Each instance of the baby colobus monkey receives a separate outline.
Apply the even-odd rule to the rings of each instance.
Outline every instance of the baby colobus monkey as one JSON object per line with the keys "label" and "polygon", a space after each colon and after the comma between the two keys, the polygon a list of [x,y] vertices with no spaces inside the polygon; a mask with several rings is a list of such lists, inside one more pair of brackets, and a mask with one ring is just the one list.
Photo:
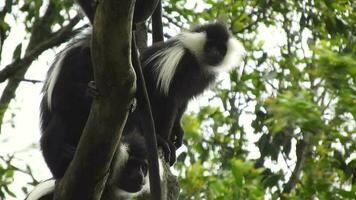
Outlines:
{"label": "baby colobus monkey", "polygon": [[[120,145],[115,155],[111,169],[112,173],[111,173],[104,191],[103,192],[102,199],[109,200],[125,200],[145,192],[149,192],[149,179],[147,167],[147,152],[145,148],[144,138],[139,132],[133,132],[128,135],[122,136]],[[37,185],[25,200],[52,200],[55,187],[55,179],[51,179]],[[160,178],[164,177],[161,173]],[[159,172],[163,172],[162,168]],[[162,166],[160,162],[160,169]]]}

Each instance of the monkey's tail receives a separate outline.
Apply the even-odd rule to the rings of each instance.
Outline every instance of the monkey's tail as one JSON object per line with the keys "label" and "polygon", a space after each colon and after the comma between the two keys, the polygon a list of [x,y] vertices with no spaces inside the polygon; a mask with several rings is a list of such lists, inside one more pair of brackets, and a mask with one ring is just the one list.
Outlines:
{"label": "monkey's tail", "polygon": [[47,180],[38,184],[26,198],[25,200],[35,200],[48,199],[52,199],[48,197],[51,196],[52,196],[55,188],[55,179],[51,179]]}

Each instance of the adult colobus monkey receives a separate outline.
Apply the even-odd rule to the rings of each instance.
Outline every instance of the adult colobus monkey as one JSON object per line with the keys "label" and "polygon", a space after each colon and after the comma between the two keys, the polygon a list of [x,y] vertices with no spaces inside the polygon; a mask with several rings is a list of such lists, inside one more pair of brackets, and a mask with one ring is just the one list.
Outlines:
{"label": "adult colobus monkey", "polygon": [[[145,146],[144,138],[137,132],[133,132],[128,135],[123,135],[119,148],[115,155],[112,167],[111,168],[111,173],[103,194],[102,199],[109,200],[124,200],[144,192],[149,192],[149,188],[147,158],[147,152]],[[38,184],[25,200],[52,200],[55,187],[55,182],[54,178]]]}
{"label": "adult colobus monkey", "polygon": [[[182,143],[183,131],[180,124],[181,117],[186,108],[188,101],[203,92],[215,79],[219,71],[225,70],[238,65],[245,51],[242,45],[235,39],[231,35],[222,23],[215,22],[200,26],[190,32],[185,32],[178,35],[165,42],[155,44],[142,52],[141,57],[143,70],[151,103],[159,144],[164,150],[166,158],[172,165],[175,161],[175,151]],[[88,92],[88,84],[93,78],[89,41],[89,37],[84,37],[74,43],[60,55],[50,70],[48,79],[44,88],[44,94],[41,105],[42,136],[41,141],[41,146],[46,162],[55,178],[61,178],[72,158],[88,116],[92,99]],[[142,123],[148,123],[140,120],[141,109],[139,103],[136,110],[129,115],[123,134],[130,133],[133,129],[142,129]]]}

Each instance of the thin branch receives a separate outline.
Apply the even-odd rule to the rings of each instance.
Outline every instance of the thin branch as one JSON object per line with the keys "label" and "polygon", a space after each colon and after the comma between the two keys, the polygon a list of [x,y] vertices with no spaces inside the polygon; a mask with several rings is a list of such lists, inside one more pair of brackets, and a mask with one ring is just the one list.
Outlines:
{"label": "thin branch", "polygon": [[161,16],[166,19],[169,23],[170,24],[172,24],[176,26],[181,29],[185,29],[183,25],[179,24],[171,18],[169,16],[165,15]]}
{"label": "thin branch", "polygon": [[308,146],[308,141],[307,143],[305,139],[298,141],[296,147],[296,151],[297,161],[295,167],[289,180],[284,186],[283,193],[289,193],[294,189],[296,185],[299,181],[300,175],[303,169],[306,159],[306,150]]}
{"label": "thin branch", "polygon": [[329,107],[331,103],[334,98],[334,95],[330,95],[330,97],[328,101],[324,107],[324,105],[320,105],[322,106],[322,110],[321,111],[322,115],[324,115],[327,108],[329,108]]}
{"label": "thin branch", "polygon": [[163,30],[162,17],[162,5],[161,0],[159,0],[156,8],[152,16],[152,30],[153,32],[152,37],[153,43],[159,42],[164,40]]}
{"label": "thin branch", "polygon": [[[12,0],[5,0],[5,4],[3,8],[4,9],[0,11],[0,21],[4,22],[4,17],[5,19],[6,14],[11,12],[11,8],[13,3]],[[1,28],[0,31],[0,59],[1,61],[2,50],[3,45],[2,47],[2,45],[5,40],[7,36],[6,37],[6,32],[4,28]]]}
{"label": "thin branch", "polygon": [[12,166],[14,169],[15,170],[19,172],[23,173],[30,176],[32,180],[32,184],[35,185],[37,185],[39,182],[34,176],[33,172],[29,166],[26,167],[26,170],[18,168],[19,167]]}
{"label": "thin branch", "polygon": [[29,82],[34,84],[38,83],[42,83],[45,81],[32,79],[18,78],[16,77],[13,79],[25,82]]}
{"label": "thin branch", "polygon": [[0,83],[5,81],[7,79],[12,76],[18,71],[24,67],[29,65],[31,63],[43,52],[48,49],[58,45],[64,42],[78,33],[83,27],[75,30],[73,30],[73,27],[79,22],[81,18],[80,16],[77,16],[70,20],[69,24],[56,32],[52,34],[52,35],[49,39],[44,41],[40,43],[32,49],[28,51],[28,53],[21,59],[16,60],[12,63],[8,65],[2,70],[0,72]]}
{"label": "thin branch", "polygon": [[130,59],[133,13],[135,1],[123,1],[110,0],[99,2],[96,12],[93,27],[91,55],[93,63],[95,85],[100,93],[100,97],[94,98],[89,116],[73,158],[63,177],[57,185],[54,199],[64,199],[68,200],[75,199],[96,200],[100,199],[108,177],[110,172],[111,163],[117,148],[128,115],[128,111],[134,97],[135,91],[135,74]]}
{"label": "thin branch", "polygon": [[243,28],[237,31],[234,31],[233,34],[243,33],[245,31],[250,29],[254,26],[258,24],[259,21],[260,23],[260,20],[266,18],[265,16],[266,14],[267,8],[271,7],[272,1],[268,1],[266,6],[261,10],[259,10],[255,12],[250,13],[248,16],[250,18],[252,18],[252,16],[257,15],[257,19],[253,22],[249,24]]}
{"label": "thin branch", "polygon": [[[172,37],[172,36],[166,33],[162,34],[164,35],[164,37],[168,39]],[[151,29],[148,29],[147,32],[152,34],[153,33]]]}
{"label": "thin branch", "polygon": [[254,25],[258,24],[258,21],[259,23],[261,18],[260,15],[258,15],[256,20],[253,22],[249,24],[241,29],[237,31],[234,31],[233,34],[242,33],[247,30],[251,29]]}
{"label": "thin branch", "polygon": [[158,153],[157,146],[155,125],[154,121],[151,107],[148,95],[140,61],[139,56],[137,49],[135,34],[133,34],[132,45],[132,63],[134,68],[136,72],[137,81],[138,85],[137,89],[138,99],[139,104],[141,104],[140,108],[145,112],[141,116],[141,120],[150,123],[142,123],[142,129],[145,130],[145,135],[148,134],[145,138],[146,145],[149,150],[147,153],[149,168],[148,167],[149,173],[149,177],[151,194],[151,198],[157,200],[162,199],[161,194],[161,190],[159,170]]}

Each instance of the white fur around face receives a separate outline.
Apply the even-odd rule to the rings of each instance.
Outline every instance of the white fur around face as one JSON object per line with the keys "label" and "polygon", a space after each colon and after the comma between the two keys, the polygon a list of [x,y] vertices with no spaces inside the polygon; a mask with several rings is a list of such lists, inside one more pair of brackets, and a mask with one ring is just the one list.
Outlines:
{"label": "white fur around face", "polygon": [[187,32],[179,35],[170,40],[174,41],[172,46],[161,50],[152,55],[145,63],[145,64],[149,63],[153,61],[155,62],[155,71],[157,78],[157,88],[166,95],[168,95],[170,85],[178,65],[180,61],[184,55],[186,50],[187,49],[193,53],[197,58],[201,57],[201,53],[203,52],[203,47],[206,40],[206,33],[193,33]]}
{"label": "white fur around face", "polygon": [[[114,193],[115,191],[115,196],[119,198],[117,199],[129,199],[132,197],[137,196],[143,193],[149,193],[150,191],[149,173],[148,172],[145,178],[145,184],[142,189],[138,192],[134,193],[130,193],[115,186],[115,184],[112,184],[113,187],[115,187]],[[161,182],[163,179],[164,170],[162,161],[159,157],[159,168]],[[124,152],[129,149],[125,149],[128,146],[124,147],[122,148],[125,148],[120,152]],[[117,166],[123,166],[119,164],[118,164]],[[117,155],[120,156],[120,155],[121,154]]]}
{"label": "white fur around face", "polygon": [[54,191],[55,187],[55,180],[51,179],[52,180],[48,180],[37,185],[34,189],[29,195],[26,199],[27,200],[37,200],[46,195]]}
{"label": "white fur around face", "polygon": [[207,66],[208,70],[216,73],[224,71],[228,71],[239,66],[243,59],[246,54],[245,48],[243,46],[237,39],[231,36],[227,42],[227,50],[226,54],[224,58],[218,66]]}
{"label": "white fur around face", "polygon": [[201,60],[203,51],[204,51],[204,45],[206,42],[206,33],[204,32],[185,32],[178,36],[179,38],[179,39],[185,48],[189,50],[198,60],[199,61]]}
{"label": "white fur around face", "polygon": [[[145,63],[155,62],[154,65],[157,78],[157,87],[163,94],[168,95],[170,86],[178,65],[185,53],[186,49],[187,49],[195,56],[199,63],[203,64],[203,60],[204,44],[206,43],[207,37],[205,32],[184,32],[170,40],[174,41],[172,46],[162,49],[151,56]],[[227,50],[226,54],[224,58],[218,66],[205,66],[202,68],[214,73],[218,73],[222,71],[228,71],[235,67],[239,66],[246,52],[242,44],[238,40],[233,38],[231,34],[227,42]]]}

